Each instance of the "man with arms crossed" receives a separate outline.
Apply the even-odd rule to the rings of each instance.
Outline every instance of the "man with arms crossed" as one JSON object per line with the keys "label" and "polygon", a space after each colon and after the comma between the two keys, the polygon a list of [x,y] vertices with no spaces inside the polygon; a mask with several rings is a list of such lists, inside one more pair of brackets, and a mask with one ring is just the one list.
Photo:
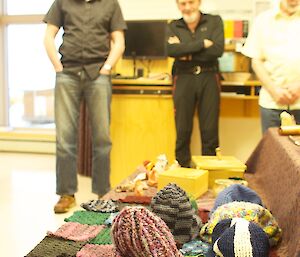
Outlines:
{"label": "man with arms crossed", "polygon": [[215,155],[215,150],[219,145],[219,116],[220,94],[219,74],[218,65],[218,57],[222,56],[224,49],[224,36],[223,23],[221,17],[217,15],[204,14],[199,9],[201,4],[201,0],[176,0],[178,8],[182,14],[183,18],[173,21],[169,24],[168,55],[175,58],[172,70],[173,77],[174,93],[175,120],[177,137],[176,140],[176,158],[181,166],[189,168],[191,159],[190,143],[193,125],[193,116],[197,106],[203,155]]}

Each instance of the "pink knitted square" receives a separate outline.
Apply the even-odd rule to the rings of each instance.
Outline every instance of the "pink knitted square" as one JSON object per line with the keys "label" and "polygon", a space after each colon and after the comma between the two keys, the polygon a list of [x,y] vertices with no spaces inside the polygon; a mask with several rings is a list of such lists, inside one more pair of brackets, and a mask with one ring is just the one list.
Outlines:
{"label": "pink knitted square", "polygon": [[55,232],[47,232],[48,235],[59,237],[70,240],[77,241],[87,241],[96,237],[99,233],[106,226],[102,225],[90,225],[82,224],[75,222],[68,222],[64,224]]}
{"label": "pink knitted square", "polygon": [[76,257],[114,257],[116,256],[115,249],[113,245],[100,245],[86,244],[78,253],[77,251]]}

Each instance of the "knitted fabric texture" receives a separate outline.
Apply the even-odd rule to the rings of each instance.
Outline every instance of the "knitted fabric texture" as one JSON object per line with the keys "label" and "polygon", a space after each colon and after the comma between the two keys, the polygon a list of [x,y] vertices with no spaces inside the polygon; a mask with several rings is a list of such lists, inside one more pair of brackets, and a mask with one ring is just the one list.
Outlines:
{"label": "knitted fabric texture", "polygon": [[124,198],[120,198],[119,201],[123,203],[131,203],[142,204],[149,205],[151,203],[152,197],[148,196],[142,196],[128,195]]}
{"label": "knitted fabric texture", "polygon": [[202,224],[200,218],[196,215],[188,196],[186,192],[181,188],[174,183],[170,183],[165,187],[158,192],[153,198],[150,206],[152,211],[156,214],[163,219],[170,229],[175,239],[178,244],[183,244],[194,239],[198,235],[200,228]]}
{"label": "knitted fabric texture", "polygon": [[111,213],[109,217],[104,223],[105,225],[110,226],[111,226],[114,219],[119,213],[120,212],[114,212],[116,213]]}
{"label": "knitted fabric texture", "polygon": [[212,213],[210,220],[201,228],[200,235],[201,239],[208,242],[212,241],[211,235],[215,227],[221,220],[235,218],[243,218],[251,222],[253,222],[262,228],[269,237],[269,241],[271,246],[275,246],[281,238],[282,232],[279,227],[277,222],[270,212],[270,211],[260,205],[248,202],[232,202],[227,204],[222,205],[216,209],[214,213]]}
{"label": "knitted fabric texture", "polygon": [[55,232],[48,232],[47,235],[59,237],[70,240],[77,241],[87,241],[97,236],[101,230],[106,226],[102,225],[90,225],[82,224],[75,222],[68,222],[64,224]]}
{"label": "knitted fabric texture", "polygon": [[74,257],[76,254],[85,244],[84,242],[77,242],[61,239],[63,238],[52,237],[46,236],[31,252],[26,255],[26,257],[54,257],[61,256],[70,257]]}
{"label": "knitted fabric texture", "polygon": [[193,240],[189,242],[184,244],[180,250],[181,253],[185,256],[206,256],[206,255],[211,247],[210,244],[207,243],[200,240]]}
{"label": "knitted fabric texture", "polygon": [[216,198],[214,206],[210,213],[212,213],[220,206],[224,204],[226,204],[235,201],[249,202],[261,205],[262,207],[262,201],[258,194],[256,192],[249,188],[243,185],[239,184],[234,184],[230,186],[221,191]]}
{"label": "knitted fabric texture", "polygon": [[214,229],[213,234],[213,248],[208,255],[208,257],[212,256],[235,257],[268,257],[270,249],[268,237],[264,231],[257,225],[242,218],[236,218],[234,219],[229,219],[223,220],[218,223]]}
{"label": "knitted fabric texture", "polygon": [[98,245],[86,244],[76,255],[76,257],[115,257],[116,255],[115,249],[113,245]]}
{"label": "knitted fabric texture", "polygon": [[112,244],[111,235],[111,229],[109,228],[104,228],[96,237],[89,241],[89,243],[94,244],[105,245]]}
{"label": "knitted fabric texture", "polygon": [[110,214],[108,213],[102,213],[87,211],[75,211],[72,216],[69,217],[64,219],[64,221],[69,222],[77,222],[82,224],[95,225],[103,225],[105,221],[109,218]]}
{"label": "knitted fabric texture", "polygon": [[88,211],[100,212],[107,213],[117,212],[119,210],[117,205],[115,201],[111,200],[91,200],[89,201],[81,204],[81,207],[87,210]]}
{"label": "knitted fabric texture", "polygon": [[113,241],[117,251],[117,256],[126,257],[150,257],[154,256],[175,257],[182,257],[182,255],[177,248],[173,237],[169,229],[163,220],[144,207],[125,207],[114,220],[112,228],[112,233]]}

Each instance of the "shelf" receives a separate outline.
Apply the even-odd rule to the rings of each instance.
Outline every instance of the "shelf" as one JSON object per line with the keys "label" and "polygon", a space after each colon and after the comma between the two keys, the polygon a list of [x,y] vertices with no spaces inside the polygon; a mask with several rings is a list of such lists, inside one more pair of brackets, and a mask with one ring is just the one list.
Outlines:
{"label": "shelf", "polygon": [[152,86],[156,85],[163,86],[170,86],[172,85],[172,81],[171,80],[167,80],[161,79],[163,80],[157,80],[145,78],[138,78],[136,79],[112,79],[112,84],[115,85],[133,85],[133,86],[137,85]]}
{"label": "shelf", "polygon": [[236,45],[234,44],[225,44],[224,50],[227,51],[235,51],[236,49]]}
{"label": "shelf", "polygon": [[[222,89],[222,97],[226,98],[239,99],[250,100],[254,100],[258,99],[258,95],[261,85],[260,81],[254,80],[248,80],[246,81],[221,81]],[[225,94],[228,93],[228,95]]]}
{"label": "shelf", "polygon": [[240,94],[227,94],[229,95],[221,93],[221,97],[227,99],[235,99],[250,100],[257,100],[258,98],[258,96],[251,96]]}
{"label": "shelf", "polygon": [[[114,94],[139,95],[167,96],[172,96],[172,80],[156,80],[141,78],[139,79],[112,79],[113,89]],[[226,94],[222,94],[223,98],[241,99],[248,100],[253,100],[258,99],[258,91],[260,87],[260,82],[256,80],[240,81],[229,81],[221,81],[222,91]],[[227,91],[228,95],[226,95]]]}

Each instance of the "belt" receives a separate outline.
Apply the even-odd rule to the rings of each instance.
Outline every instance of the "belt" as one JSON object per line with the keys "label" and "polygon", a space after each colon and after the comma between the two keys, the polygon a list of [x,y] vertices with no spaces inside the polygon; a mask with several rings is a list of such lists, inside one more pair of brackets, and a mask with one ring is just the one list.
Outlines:
{"label": "belt", "polygon": [[184,67],[179,67],[176,69],[176,73],[179,74],[192,74],[197,75],[204,72],[217,72],[218,70],[218,68],[214,66],[202,66],[199,65],[195,66],[186,68]]}

